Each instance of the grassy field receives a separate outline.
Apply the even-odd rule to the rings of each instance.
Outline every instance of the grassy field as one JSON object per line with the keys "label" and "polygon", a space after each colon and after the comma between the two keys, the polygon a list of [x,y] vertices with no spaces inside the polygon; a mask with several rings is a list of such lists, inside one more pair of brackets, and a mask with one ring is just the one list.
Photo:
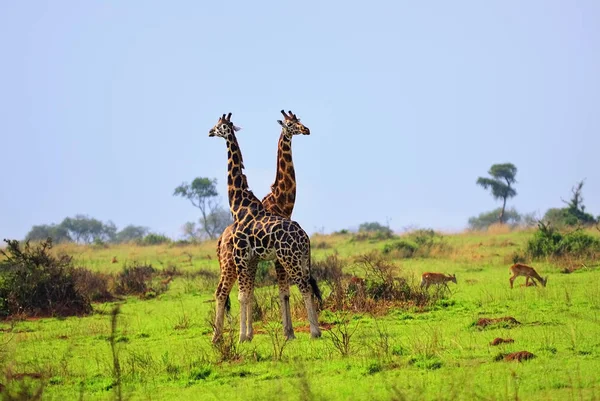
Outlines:
{"label": "grassy field", "polygon": [[[525,279],[519,278],[513,291],[509,287],[510,254],[523,246],[533,233],[500,231],[446,235],[447,247],[426,257],[393,260],[400,274],[415,282],[423,271],[455,272],[459,284],[449,283],[452,292],[426,308],[394,307],[379,315],[322,311],[319,318],[325,328],[322,339],[310,340],[297,293],[294,287],[296,340],[283,344],[277,306],[267,313],[270,318],[256,323],[254,341],[231,346],[240,358],[222,362],[222,354],[212,346],[210,320],[214,310],[213,294],[216,282],[206,276],[182,275],[174,278],[167,291],[152,299],[129,297],[118,302],[94,304],[94,314],[84,317],[30,319],[2,322],[0,357],[6,379],[15,385],[44,386],[43,400],[107,400],[116,398],[115,362],[111,348],[111,311],[117,303],[120,307],[113,344],[119,364],[123,400],[414,400],[428,399],[447,400],[472,399],[495,400],[587,400],[600,399],[600,271],[590,263],[570,274],[561,274],[561,267],[548,262],[532,263],[543,276],[549,276],[548,287],[521,287]],[[207,271],[218,272],[214,241],[195,246],[112,246],[105,248],[65,245],[54,249],[74,255],[75,264],[111,274],[120,271],[124,263],[145,262],[159,269],[175,266],[182,272]],[[317,261],[336,253],[348,270],[361,274],[352,257],[382,248],[396,240],[354,241],[351,235],[317,235],[312,238],[313,256]],[[479,318],[513,316],[520,324],[480,328],[474,325]],[[537,357],[523,362],[496,361],[499,354],[527,350]],[[333,340],[345,332],[351,335],[346,356],[340,351]],[[237,291],[233,292],[231,335],[237,330]],[[256,291],[264,299],[278,296],[275,287],[262,287]],[[497,337],[514,339],[512,343],[491,347],[490,341]],[[42,378],[20,378],[25,374]]]}

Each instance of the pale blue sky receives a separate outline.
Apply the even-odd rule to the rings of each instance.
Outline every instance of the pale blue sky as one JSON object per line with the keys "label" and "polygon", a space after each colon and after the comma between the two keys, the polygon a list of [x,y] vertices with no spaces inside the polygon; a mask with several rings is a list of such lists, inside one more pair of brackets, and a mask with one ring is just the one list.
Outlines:
{"label": "pale blue sky", "polygon": [[262,199],[274,178],[279,109],[292,109],[311,130],[311,137],[295,137],[293,146],[299,193],[293,218],[309,232],[355,227],[366,221],[387,221],[396,231],[410,225],[456,231],[466,226],[468,217],[499,206],[475,181],[494,163],[513,162],[518,168],[518,196],[509,204],[524,213],[559,206],[577,180],[587,177],[584,195],[589,212],[600,215],[600,73],[600,1],[371,1],[367,2],[327,1],[278,2],[28,1],[0,1],[0,161],[2,188],[0,195],[0,238],[23,238],[33,224],[60,222],[64,217],[82,213],[123,226],[133,223],[176,237],[183,222],[197,219],[198,213],[187,201],[172,196],[174,187],[197,176],[216,177],[226,206],[226,153],[224,140],[207,136],[220,114],[233,111],[232,121],[244,129],[238,134],[250,187]]}

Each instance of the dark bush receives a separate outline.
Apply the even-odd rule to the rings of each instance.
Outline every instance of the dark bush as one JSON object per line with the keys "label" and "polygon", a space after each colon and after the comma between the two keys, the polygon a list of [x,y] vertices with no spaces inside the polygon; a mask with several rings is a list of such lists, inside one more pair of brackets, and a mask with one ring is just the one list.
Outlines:
{"label": "dark bush", "polygon": [[313,260],[311,264],[311,273],[314,279],[319,283],[324,282],[331,289],[331,293],[329,297],[329,302],[333,304],[335,309],[343,309],[347,291],[347,283],[343,282],[343,279],[350,276],[343,272],[343,268],[346,262],[341,259],[335,254],[327,256],[324,260],[317,261]]}
{"label": "dark bush", "polygon": [[62,255],[57,257],[51,254],[52,240],[48,238],[32,248],[27,240],[23,246],[16,240],[4,240],[7,244],[6,250],[0,250],[6,260],[0,262],[0,316],[5,317],[23,314],[30,316],[42,315],[57,316],[83,315],[92,312],[90,301],[77,287],[70,255]]}
{"label": "dark bush", "polygon": [[135,262],[129,265],[125,265],[122,271],[116,276],[116,286],[115,290],[118,295],[144,295],[151,290],[154,291],[152,287],[152,281],[157,272],[152,266],[151,264],[136,264]]}
{"label": "dark bush", "polygon": [[88,298],[91,302],[107,302],[113,300],[114,297],[110,290],[111,285],[115,279],[110,275],[98,272],[94,272],[86,268],[81,267],[73,269],[73,275],[76,285],[77,290]]}
{"label": "dark bush", "polygon": [[387,312],[390,306],[416,306],[421,307],[434,302],[437,298],[421,291],[416,285],[410,283],[406,277],[398,276],[399,268],[377,253],[358,256],[355,260],[355,266],[361,268],[364,272],[364,278],[344,273],[343,268],[348,262],[339,259],[336,255],[329,256],[325,261],[313,262],[312,270],[314,277],[320,282],[324,281],[331,291],[324,301],[325,307],[334,311],[341,310],[352,310],[358,312]]}

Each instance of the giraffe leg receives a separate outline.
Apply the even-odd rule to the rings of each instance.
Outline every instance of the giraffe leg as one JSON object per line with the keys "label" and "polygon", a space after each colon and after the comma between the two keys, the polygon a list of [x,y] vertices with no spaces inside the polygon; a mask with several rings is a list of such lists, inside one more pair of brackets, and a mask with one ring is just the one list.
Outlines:
{"label": "giraffe leg", "polygon": [[258,264],[258,261],[251,261],[248,265],[249,296],[248,297],[246,306],[247,310],[246,315],[246,328],[247,326],[246,339],[247,341],[251,341],[253,338],[253,311],[254,293],[254,289],[256,273]]}
{"label": "giraffe leg", "polygon": [[218,342],[222,336],[224,317],[227,301],[232,288],[237,278],[236,267],[233,258],[231,244],[226,245],[218,248],[220,267],[220,280],[215,293],[216,307],[214,330],[212,341],[214,343]]}
{"label": "giraffe leg", "polygon": [[279,295],[283,330],[287,340],[295,339],[295,338],[291,316],[290,299],[290,287],[287,274],[284,268],[278,260],[275,260],[275,266],[279,289]]}
{"label": "giraffe leg", "polygon": [[240,305],[240,322],[239,343],[243,342],[247,340],[247,321],[248,319],[247,314],[248,310],[247,306],[252,296],[250,280],[249,279],[248,265],[247,261],[244,257],[243,249],[236,248],[238,249],[234,249],[234,262],[236,267],[238,279],[238,285],[239,291],[238,298]]}
{"label": "giraffe leg", "polygon": [[242,259],[237,265],[238,280],[239,286],[239,293],[238,298],[240,302],[240,325],[239,342],[249,341],[253,338],[252,315],[252,308],[254,280],[256,272],[256,262],[249,263]]}
{"label": "giraffe leg", "polygon": [[235,277],[233,280],[226,278],[222,277],[220,281],[215,294],[216,302],[216,311],[214,327],[214,331],[212,340],[214,344],[219,341],[222,335],[223,329],[224,316],[226,307],[227,300],[235,282]]}
{"label": "giraffe leg", "polygon": [[[292,276],[302,295],[304,300],[310,326],[311,337],[316,338],[321,337],[321,331],[318,325],[318,316],[313,298],[313,292],[310,280],[310,275],[309,273],[310,269],[300,268],[297,274]],[[301,266],[303,265],[294,263],[295,266]],[[304,263],[309,263],[309,260]],[[285,270],[290,270],[289,268]]]}

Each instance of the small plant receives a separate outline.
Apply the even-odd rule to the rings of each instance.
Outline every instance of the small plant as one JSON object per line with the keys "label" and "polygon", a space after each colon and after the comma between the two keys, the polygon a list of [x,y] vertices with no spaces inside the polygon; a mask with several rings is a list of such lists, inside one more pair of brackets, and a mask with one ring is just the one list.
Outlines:
{"label": "small plant", "polygon": [[435,370],[441,368],[443,364],[441,360],[437,356],[419,354],[409,359],[408,363],[415,366],[419,368],[430,370]]}
{"label": "small plant", "polygon": [[173,328],[176,330],[185,330],[190,328],[192,324],[189,316],[186,312],[183,306],[183,303],[181,303],[181,314],[177,316],[176,321]]}
{"label": "small plant", "polygon": [[264,320],[263,323],[263,327],[269,336],[270,340],[271,340],[273,361],[282,361],[284,351],[288,343],[288,339],[284,335],[283,331],[281,329],[281,323],[271,320]]}
{"label": "small plant", "polygon": [[[226,362],[238,360],[242,357],[238,345],[238,332],[234,323],[234,319],[231,315],[227,315],[225,319],[225,326],[222,335],[217,341],[212,343],[212,348],[216,355],[219,362]],[[211,310],[207,317],[207,322],[214,332],[215,328],[214,324],[215,316],[215,311]]]}
{"label": "small plant", "polygon": [[373,321],[374,323],[376,337],[371,341],[369,341],[369,345],[374,355],[378,357],[381,360],[386,360],[388,359],[392,349],[391,341],[391,335],[384,320],[380,321],[374,317]]}
{"label": "small plant", "polygon": [[351,343],[352,338],[356,332],[360,323],[359,319],[355,323],[351,323],[350,313],[347,311],[341,311],[336,314],[336,323],[327,333],[334,348],[340,353],[342,357],[347,357],[352,352]]}
{"label": "small plant", "polygon": [[195,367],[191,369],[189,377],[190,381],[194,381],[205,380],[212,374],[212,367],[209,365],[204,365],[196,367]]}

